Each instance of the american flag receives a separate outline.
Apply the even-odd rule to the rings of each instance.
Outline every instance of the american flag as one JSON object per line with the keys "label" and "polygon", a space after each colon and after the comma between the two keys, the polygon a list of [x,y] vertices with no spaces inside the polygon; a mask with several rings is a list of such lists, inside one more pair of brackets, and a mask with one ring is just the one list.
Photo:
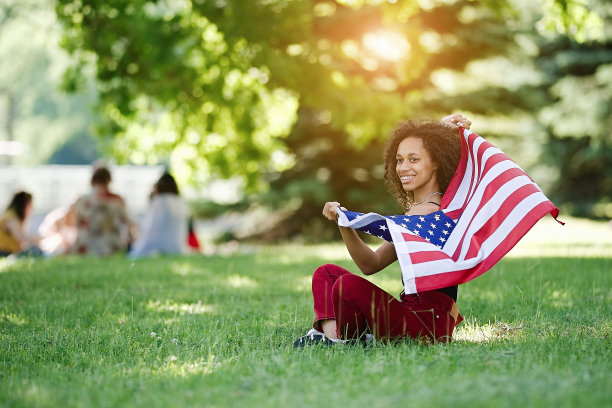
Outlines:
{"label": "american flag", "polygon": [[374,213],[369,213],[365,214],[357,212],[347,211],[342,211],[339,223],[345,224],[350,222],[350,227],[378,237],[387,241],[393,242],[389,226],[388,221],[392,222],[433,244],[440,248],[442,248],[455,226],[456,222],[445,214],[442,210],[426,215],[402,215],[384,216]]}
{"label": "american flag", "polygon": [[442,199],[440,211],[424,216],[382,216],[374,213],[364,214],[338,210],[338,225],[362,230],[394,243],[401,269],[405,293],[409,294],[446,287],[470,281],[493,267],[529,230],[540,218],[549,213],[556,218],[559,210],[546,197],[534,181],[503,152],[478,135],[466,129],[461,129],[462,155],[456,172]]}

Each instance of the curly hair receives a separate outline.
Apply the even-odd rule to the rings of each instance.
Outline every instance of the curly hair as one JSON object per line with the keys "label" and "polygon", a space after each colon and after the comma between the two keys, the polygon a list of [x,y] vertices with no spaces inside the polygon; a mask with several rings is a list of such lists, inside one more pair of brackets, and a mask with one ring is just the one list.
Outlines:
{"label": "curly hair", "polygon": [[385,166],[385,184],[389,192],[399,203],[406,212],[411,208],[414,202],[414,193],[405,191],[397,174],[396,169],[397,161],[396,157],[399,144],[408,137],[416,137],[421,139],[425,148],[437,166],[436,174],[441,192],[445,192],[457,168],[461,154],[461,143],[456,131],[438,122],[428,121],[406,121],[399,124],[393,131],[391,137],[386,146],[384,154]]}

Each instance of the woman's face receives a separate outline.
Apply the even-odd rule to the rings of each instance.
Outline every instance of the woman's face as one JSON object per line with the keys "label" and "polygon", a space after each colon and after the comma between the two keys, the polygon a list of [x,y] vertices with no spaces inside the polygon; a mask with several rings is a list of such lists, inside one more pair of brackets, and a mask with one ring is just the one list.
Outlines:
{"label": "woman's face", "polygon": [[33,208],[33,204],[32,200],[30,200],[26,203],[25,207],[25,211],[24,212],[25,218],[28,218],[31,213]]}
{"label": "woman's face", "polygon": [[417,194],[422,191],[423,193],[427,194],[440,190],[435,172],[437,168],[428,151],[424,148],[423,143],[421,138],[413,137],[407,137],[398,144],[396,159],[396,172],[405,191],[413,191]]}

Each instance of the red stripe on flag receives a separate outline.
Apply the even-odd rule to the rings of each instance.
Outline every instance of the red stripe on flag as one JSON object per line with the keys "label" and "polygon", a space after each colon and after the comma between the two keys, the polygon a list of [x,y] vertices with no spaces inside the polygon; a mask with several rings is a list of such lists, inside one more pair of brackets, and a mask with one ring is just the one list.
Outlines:
{"label": "red stripe on flag", "polygon": [[493,266],[518,243],[518,242],[535,224],[539,220],[545,215],[552,212],[556,207],[549,201],[544,201],[536,206],[530,211],[524,215],[522,219],[508,235],[508,237],[504,240],[492,251],[490,255],[485,258],[477,267],[472,268],[478,273],[469,275],[467,281],[485,272]]}
{"label": "red stripe on flag", "polygon": [[[476,153],[476,160],[472,163],[475,169],[474,172],[478,180],[472,192],[471,191],[467,201],[471,199],[478,189],[478,185],[492,168],[496,165],[505,161],[508,161],[515,165],[505,154],[498,150],[487,158],[483,168],[481,168],[483,164],[483,157],[488,149],[494,149],[496,148],[485,140],[479,147]],[[468,204],[464,203],[463,208]],[[494,184],[491,180],[489,184]],[[521,170],[521,175],[524,174]]]}
{"label": "red stripe on flag", "polygon": [[[522,220],[509,234],[507,239],[503,241],[481,262],[476,266],[472,268],[433,275],[424,276],[415,278],[415,284],[418,292],[437,289],[467,282],[477,277],[490,269],[506,254],[515,246],[518,242],[533,226],[538,220],[548,213],[552,214],[558,210],[549,200],[541,203],[528,212]],[[460,263],[456,266],[460,267]]]}
{"label": "red stripe on flag", "polygon": [[[509,182],[513,179],[524,175],[524,172],[517,168],[511,168],[501,173],[493,180],[489,184],[484,190],[482,199],[478,203],[478,205],[474,212],[474,214],[467,225],[465,225],[462,233],[465,234],[469,229],[473,222],[478,219],[482,209],[499,190],[501,186]],[[453,259],[457,260],[464,244],[465,236],[463,236],[459,243],[455,252],[453,255]]]}
{"label": "red stripe on flag", "polygon": [[470,156],[471,160],[471,174],[469,184],[466,195],[465,200],[461,205],[461,209],[463,210],[472,197],[474,190],[478,183],[478,172],[479,162],[476,161],[477,152],[473,152],[474,142],[477,137],[475,134],[471,134],[468,138],[468,152]]}
{"label": "red stripe on flag", "polygon": [[492,166],[504,160],[510,160],[505,154],[498,152],[488,158],[485,168],[481,172],[481,168],[482,157],[488,148],[496,148],[491,144],[483,139],[483,141],[479,147],[477,152],[473,151],[474,143],[480,136],[472,132],[466,141],[465,137],[461,137],[461,141],[462,155],[457,169],[441,201],[441,209],[447,208],[451,203],[463,182],[465,182],[466,172],[468,168],[468,158],[471,158],[470,166],[471,174],[464,200],[458,208],[453,208],[453,211],[458,211],[462,212],[466,205],[472,197],[479,182]]}
{"label": "red stripe on flag", "polygon": [[442,198],[441,203],[441,209],[445,209],[452,201],[463,180],[466,171],[467,165],[467,151],[468,153],[467,143],[463,135],[463,127],[459,131],[461,143],[461,157],[457,169],[450,182],[445,193]]}
{"label": "red stripe on flag", "polygon": [[422,292],[432,290],[443,288],[455,285],[466,282],[463,278],[466,272],[464,269],[459,271],[455,271],[433,275],[415,278],[415,284],[418,292]]}
{"label": "red stripe on flag", "polygon": [[403,236],[404,241],[411,242],[409,241],[416,242],[428,242],[428,241],[421,237],[413,234],[406,233],[402,233],[402,238]]}
{"label": "red stripe on flag", "polygon": [[456,220],[460,218],[462,211],[461,209],[458,209],[456,210],[445,212],[445,215],[454,220]]}
{"label": "red stripe on flag", "polygon": [[530,184],[521,187],[512,194],[501,204],[499,208],[479,230],[473,234],[470,240],[470,247],[467,252],[464,259],[469,259],[475,257],[480,249],[480,243],[489,238],[506,219],[508,215],[518,204],[531,195],[540,191],[536,187]]}
{"label": "red stripe on flag", "polygon": [[450,259],[450,257],[441,250],[434,250],[430,251],[422,251],[410,253],[410,257],[413,264],[417,264],[446,259]]}

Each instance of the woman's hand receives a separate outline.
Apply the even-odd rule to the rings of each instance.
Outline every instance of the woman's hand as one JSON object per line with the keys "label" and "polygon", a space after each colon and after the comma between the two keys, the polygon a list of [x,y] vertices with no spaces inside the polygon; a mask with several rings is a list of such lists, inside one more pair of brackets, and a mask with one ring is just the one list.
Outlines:
{"label": "woman's hand", "polygon": [[[394,245],[389,242],[384,242],[375,252],[360,238],[355,229],[346,227],[339,227],[340,233],[351,257],[362,272],[366,275],[370,275],[378,272],[396,260],[397,256]],[[346,208],[342,207],[339,202],[326,202],[322,212],[323,216],[329,220],[337,223],[338,219],[337,210],[346,211]]]}
{"label": "woman's hand", "polygon": [[463,127],[469,130],[472,122],[461,114],[457,113],[444,117],[439,121],[443,124],[454,129],[458,129],[459,127]]}
{"label": "woman's hand", "polygon": [[345,212],[346,208],[340,206],[340,203],[336,202],[326,202],[325,204],[322,212],[323,216],[329,220],[337,223],[337,218],[338,218],[336,210],[339,208]]}

